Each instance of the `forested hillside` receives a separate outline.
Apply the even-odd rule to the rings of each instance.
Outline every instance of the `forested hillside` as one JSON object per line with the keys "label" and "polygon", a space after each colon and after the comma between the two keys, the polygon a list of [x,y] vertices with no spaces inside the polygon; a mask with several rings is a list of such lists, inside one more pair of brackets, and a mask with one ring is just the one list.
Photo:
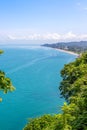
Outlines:
{"label": "forested hillside", "polygon": [[44,46],[54,48],[66,50],[71,51],[78,53],[81,53],[87,51],[87,41],[81,41],[79,42],[62,42],[50,44],[45,44],[41,46]]}
{"label": "forested hillside", "polygon": [[87,53],[83,53],[80,58],[78,58],[73,62],[65,65],[61,72],[62,80],[62,82],[60,84],[60,90],[61,96],[65,98],[66,102],[62,107],[62,113],[53,115],[44,115],[41,117],[40,117],[33,119],[29,120],[28,124],[25,126],[24,130],[87,130]]}

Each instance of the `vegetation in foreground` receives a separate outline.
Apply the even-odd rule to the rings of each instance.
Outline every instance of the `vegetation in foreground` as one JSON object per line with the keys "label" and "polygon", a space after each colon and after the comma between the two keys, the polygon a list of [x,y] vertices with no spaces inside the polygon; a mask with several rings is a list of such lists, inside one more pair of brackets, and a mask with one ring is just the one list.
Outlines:
{"label": "vegetation in foreground", "polygon": [[[0,70],[0,90],[4,92],[5,93],[9,92],[7,91],[11,91],[15,90],[15,89],[12,84],[11,80],[7,77],[6,76],[4,72]],[[0,50],[0,55],[3,53],[3,52],[4,51]],[[0,96],[0,101],[1,103],[2,99]]]}
{"label": "vegetation in foreground", "polygon": [[62,109],[62,113],[60,114],[56,114],[52,116],[53,115],[45,115],[41,117],[33,119],[30,119],[28,123],[23,130],[87,130],[87,53],[85,53],[79,58],[78,58],[73,62],[65,65],[61,72],[61,74],[62,78],[63,78],[61,83],[60,84],[60,88],[61,96],[64,97],[67,102],[68,103],[64,103],[64,104],[61,109]]}

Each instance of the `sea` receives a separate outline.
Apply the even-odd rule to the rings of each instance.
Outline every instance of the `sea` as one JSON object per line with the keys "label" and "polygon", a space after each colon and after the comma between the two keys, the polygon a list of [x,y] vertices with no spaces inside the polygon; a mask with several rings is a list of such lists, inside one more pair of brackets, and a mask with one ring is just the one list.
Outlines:
{"label": "sea", "polygon": [[63,69],[64,65],[75,60],[76,56],[74,55],[63,52],[50,48],[40,46],[30,45],[4,45],[0,46],[0,49],[4,50],[4,54],[0,55],[0,70],[4,71],[6,73],[6,77],[9,77],[11,80],[16,89],[14,92],[8,92],[7,94],[3,94],[2,90],[1,92],[0,90],[0,95],[3,99],[3,100],[0,104],[0,130],[22,130],[30,118],[38,117],[45,114],[50,114],[61,113],[61,107],[63,104],[65,100],[61,97],[59,87],[62,78],[60,74],[61,69]]}

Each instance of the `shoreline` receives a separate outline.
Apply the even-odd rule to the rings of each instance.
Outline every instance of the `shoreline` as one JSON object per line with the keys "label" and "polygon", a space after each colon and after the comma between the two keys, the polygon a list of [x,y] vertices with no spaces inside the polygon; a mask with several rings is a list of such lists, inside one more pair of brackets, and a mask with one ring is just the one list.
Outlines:
{"label": "shoreline", "polygon": [[61,51],[59,52],[64,52],[70,54],[77,56],[79,56],[79,54],[71,51],[63,50],[64,49],[53,48],[56,50]]}
{"label": "shoreline", "polygon": [[76,53],[75,52],[62,49],[56,48],[46,46],[42,46],[45,47],[57,50],[61,52],[64,52],[69,54],[74,55],[79,57],[80,54]]}

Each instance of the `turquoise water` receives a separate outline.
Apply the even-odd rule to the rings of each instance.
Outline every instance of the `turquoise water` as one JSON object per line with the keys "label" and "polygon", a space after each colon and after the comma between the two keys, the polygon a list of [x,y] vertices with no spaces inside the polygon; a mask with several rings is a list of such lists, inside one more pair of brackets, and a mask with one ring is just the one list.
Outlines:
{"label": "turquoise water", "polygon": [[0,57],[0,69],[6,72],[6,75],[11,78],[12,81],[14,86],[16,87],[16,91],[3,95],[2,91],[1,93],[0,91],[0,97],[3,97],[3,101],[0,105],[0,130],[22,130],[26,123],[28,118],[35,117],[42,115],[46,113],[51,113],[49,114],[57,113],[61,112],[61,106],[63,105],[64,99],[60,99],[60,93],[58,87],[61,80],[60,74],[60,70],[63,68],[64,64],[68,63],[74,60],[76,56],[61,52],[57,50],[36,46],[6,46],[1,46],[1,48],[6,52],[1,56]]}

